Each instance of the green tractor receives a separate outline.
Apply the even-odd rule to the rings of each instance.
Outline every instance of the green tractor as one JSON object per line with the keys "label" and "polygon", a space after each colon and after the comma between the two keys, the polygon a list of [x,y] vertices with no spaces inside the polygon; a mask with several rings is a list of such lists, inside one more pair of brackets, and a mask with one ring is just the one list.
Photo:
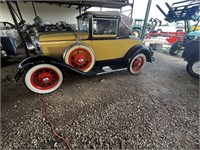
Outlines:
{"label": "green tractor", "polygon": [[[136,19],[135,18],[134,23],[132,27],[132,32],[135,37],[140,38],[141,36],[142,31],[143,27],[144,21],[143,19]],[[146,29],[149,31],[154,29],[156,25],[157,27],[157,25],[161,26],[162,22],[162,21],[157,18],[153,19],[155,18],[151,18],[149,21],[149,23],[147,23]],[[147,33],[145,30],[145,35],[146,37]]]}
{"label": "green tractor", "polygon": [[141,37],[142,29],[144,21],[144,19],[136,19],[135,18],[134,23],[132,27],[132,32],[135,37],[140,38]]}
{"label": "green tractor", "polygon": [[180,51],[183,51],[187,43],[188,43],[196,38],[200,37],[200,31],[196,31],[196,29],[198,25],[199,21],[198,21],[193,30],[190,29],[192,29],[189,21],[185,21],[185,25],[186,25],[185,29],[185,33],[186,33],[183,39],[180,35],[180,37],[178,37],[178,41],[177,41],[171,45],[173,46],[170,47],[169,54],[172,55],[178,55]]}

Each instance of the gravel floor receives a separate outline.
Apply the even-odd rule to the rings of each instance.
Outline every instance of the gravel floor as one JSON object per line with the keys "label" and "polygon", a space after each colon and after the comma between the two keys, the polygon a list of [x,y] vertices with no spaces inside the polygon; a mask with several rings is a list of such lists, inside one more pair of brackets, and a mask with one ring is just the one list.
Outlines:
{"label": "gravel floor", "polygon": [[[134,76],[125,71],[98,76],[89,77],[85,76],[66,74],[61,88],[55,92],[51,94],[40,96],[47,102],[50,119],[52,119],[56,127],[56,131],[69,140],[72,148],[77,149],[174,149],[199,149],[198,133],[199,123],[199,80],[191,78],[187,73],[185,69],[186,63],[182,58],[174,57],[157,52],[155,52],[156,61],[152,64],[147,64],[141,74]],[[21,79],[17,87],[6,82],[6,75],[17,71],[18,60],[14,61],[10,61],[9,66],[3,67],[1,71],[1,132],[1,143],[2,149],[61,149],[65,148],[63,142],[54,137],[47,124],[44,115],[44,110],[38,95],[27,90]]]}

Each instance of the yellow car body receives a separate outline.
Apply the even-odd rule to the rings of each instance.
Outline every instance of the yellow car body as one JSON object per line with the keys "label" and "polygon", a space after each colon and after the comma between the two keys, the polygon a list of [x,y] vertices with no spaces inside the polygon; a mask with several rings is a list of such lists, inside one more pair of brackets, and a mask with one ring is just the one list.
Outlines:
{"label": "yellow car body", "polygon": [[16,83],[22,74],[25,74],[24,77],[25,84],[28,89],[36,93],[43,94],[49,93],[55,91],[61,84],[63,80],[62,72],[70,70],[85,75],[98,75],[118,71],[127,70],[132,74],[138,74],[144,68],[146,61],[151,62],[154,60],[153,53],[150,48],[146,47],[140,39],[134,37],[127,25],[132,23],[128,21],[127,16],[122,15],[118,12],[92,12],[94,13],[88,12],[77,17],[78,21],[78,32],[55,33],[37,36],[33,39],[32,43],[28,42],[26,44],[29,51],[37,55],[36,56],[27,58],[20,63],[18,72],[15,76],[13,80]]}
{"label": "yellow car body", "polygon": [[[128,51],[129,50],[135,45],[143,45],[142,41],[138,39],[134,38],[122,39],[111,39],[93,40],[89,39],[88,34],[89,33],[58,33],[60,34],[55,34],[41,35],[39,39],[40,41],[42,51],[43,55],[52,57],[60,59],[62,59],[64,53],[69,46],[76,43],[76,37],[78,37],[82,40],[80,42],[89,46],[94,50],[96,57],[96,61],[109,60],[114,59],[123,58]],[[100,37],[105,38],[105,34]]]}

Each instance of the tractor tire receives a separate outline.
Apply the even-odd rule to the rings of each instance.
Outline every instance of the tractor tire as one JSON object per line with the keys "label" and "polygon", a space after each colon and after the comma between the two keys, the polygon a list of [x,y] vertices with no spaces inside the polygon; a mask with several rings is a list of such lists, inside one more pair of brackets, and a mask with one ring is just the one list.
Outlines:
{"label": "tractor tire", "polygon": [[169,51],[169,54],[172,55],[178,55],[178,54],[180,51],[182,46],[182,42],[180,41],[176,41],[178,42],[173,43]]}
{"label": "tractor tire", "polygon": [[133,29],[133,34],[136,38],[140,38],[141,36],[141,30],[139,29]]}
{"label": "tractor tire", "polygon": [[199,59],[194,59],[190,61],[189,61],[186,67],[186,69],[190,76],[194,77],[195,78],[199,78],[200,74],[200,63]]}

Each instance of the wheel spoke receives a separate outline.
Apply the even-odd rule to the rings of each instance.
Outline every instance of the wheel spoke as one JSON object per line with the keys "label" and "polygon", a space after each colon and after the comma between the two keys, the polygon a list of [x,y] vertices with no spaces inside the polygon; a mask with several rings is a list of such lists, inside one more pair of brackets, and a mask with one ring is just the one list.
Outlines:
{"label": "wheel spoke", "polygon": [[69,54],[68,61],[69,61],[69,65],[70,65],[79,70],[85,71],[83,70],[86,70],[89,66],[90,68],[91,62],[92,60],[91,55],[87,50],[83,49],[79,48],[81,49],[77,49],[71,52],[71,54]]}
{"label": "wheel spoke", "polygon": [[46,89],[47,87],[47,89],[52,87],[56,85],[59,77],[57,73],[57,71],[56,73],[53,69],[49,68],[42,68],[37,70],[32,74],[31,78],[31,82],[34,86],[35,87],[40,89],[41,87],[41,89],[44,88]]}

